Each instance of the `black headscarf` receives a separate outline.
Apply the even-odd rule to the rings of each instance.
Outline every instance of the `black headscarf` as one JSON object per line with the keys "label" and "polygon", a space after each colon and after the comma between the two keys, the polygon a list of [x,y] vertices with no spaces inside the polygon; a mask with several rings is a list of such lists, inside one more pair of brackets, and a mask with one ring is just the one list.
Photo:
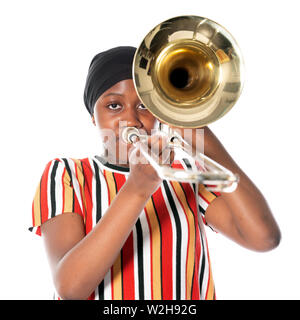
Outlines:
{"label": "black headscarf", "polygon": [[95,103],[101,94],[118,82],[127,79],[132,79],[132,64],[136,48],[127,46],[122,46],[107,50],[98,54],[93,58],[88,71],[84,93],[84,102],[87,109],[90,114],[93,115]]}

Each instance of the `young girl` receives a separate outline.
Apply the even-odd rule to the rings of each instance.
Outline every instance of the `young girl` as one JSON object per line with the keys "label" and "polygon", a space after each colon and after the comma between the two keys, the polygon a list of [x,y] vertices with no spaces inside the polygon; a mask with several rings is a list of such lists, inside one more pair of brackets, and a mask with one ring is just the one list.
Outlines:
{"label": "young girl", "polygon": [[[86,83],[84,101],[94,124],[101,131],[110,132],[116,139],[111,139],[106,135],[102,135],[106,155],[82,159],[58,158],[47,163],[33,202],[33,225],[30,230],[43,237],[56,291],[56,299],[215,299],[215,293],[204,224],[221,233],[247,248],[259,251],[271,250],[280,243],[280,231],[262,194],[233,160],[220,142],[208,127],[204,127],[204,148],[205,154],[238,175],[240,179],[237,189],[231,193],[210,193],[204,185],[161,180],[150,164],[136,160],[142,158],[138,150],[124,143],[120,135],[122,126],[131,126],[150,135],[159,122],[138,99],[132,80],[132,64],[135,48],[129,47],[117,47],[96,55],[90,65]],[[159,144],[159,139],[152,135],[149,141]],[[197,132],[193,129],[192,145],[196,141]]]}

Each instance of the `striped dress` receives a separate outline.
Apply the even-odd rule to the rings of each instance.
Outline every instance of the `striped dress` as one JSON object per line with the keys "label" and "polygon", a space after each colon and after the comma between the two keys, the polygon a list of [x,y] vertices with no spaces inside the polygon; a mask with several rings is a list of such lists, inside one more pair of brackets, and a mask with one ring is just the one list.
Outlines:
{"label": "striped dress", "polygon": [[[163,180],[162,184],[151,196],[146,204],[119,255],[102,281],[88,299],[123,300],[155,300],[166,299],[170,300],[209,299],[215,299],[215,291],[206,236],[204,228],[205,220],[204,215],[209,203],[219,195],[208,191],[204,185],[200,185]],[[28,229],[36,234],[41,235],[41,224],[49,219],[65,212],[74,212],[80,214],[83,218],[87,235],[106,212],[110,204],[128,178],[129,168],[121,167],[107,163],[103,158],[96,156],[82,159],[56,158],[47,164],[36,191],[32,206],[32,226]],[[173,163],[174,167],[188,166],[188,163],[178,163]],[[60,298],[55,292],[55,300]]]}

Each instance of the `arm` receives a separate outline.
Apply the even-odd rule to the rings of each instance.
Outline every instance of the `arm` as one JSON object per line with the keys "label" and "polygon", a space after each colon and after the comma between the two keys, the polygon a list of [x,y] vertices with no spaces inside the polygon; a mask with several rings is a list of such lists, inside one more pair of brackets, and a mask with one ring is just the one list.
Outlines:
{"label": "arm", "polygon": [[[210,204],[206,211],[205,217],[207,224],[211,226],[217,231],[225,235],[246,248],[258,251],[266,251],[274,248],[280,243],[280,231],[265,198],[260,191],[235,162],[218,139],[208,127],[204,127],[204,152],[207,156],[221,164],[226,168],[239,175],[240,181],[236,190],[231,193],[223,193]],[[196,130],[194,130],[192,144],[194,148],[196,138]]]}
{"label": "arm", "polygon": [[82,217],[75,213],[63,214],[47,221],[41,227],[44,240],[57,292],[64,299],[86,299],[103,279],[108,270],[114,262],[150,195],[142,195],[138,193],[132,180],[128,180],[124,185],[108,209],[105,214],[89,234],[85,236]]}
{"label": "arm", "polygon": [[150,164],[139,164],[135,162],[136,151],[133,151],[131,159],[134,164],[130,164],[130,174],[126,182],[116,196],[104,215],[88,235],[85,235],[84,226],[81,216],[75,213],[65,213],[45,222],[41,227],[47,254],[56,289],[60,297],[64,299],[87,299],[103,279],[108,270],[113,264],[150,196],[157,188],[161,184],[161,180],[156,173]]}

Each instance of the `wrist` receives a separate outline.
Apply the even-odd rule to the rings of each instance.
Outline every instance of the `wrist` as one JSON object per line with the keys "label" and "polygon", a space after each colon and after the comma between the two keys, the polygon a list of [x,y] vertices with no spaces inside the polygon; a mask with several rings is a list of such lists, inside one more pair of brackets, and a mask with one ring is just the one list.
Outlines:
{"label": "wrist", "polygon": [[125,187],[126,191],[128,191],[131,195],[133,194],[138,197],[142,200],[147,201],[152,194],[153,193],[152,190],[148,190],[147,188],[141,188],[140,185],[137,184],[136,181],[129,176],[126,182],[123,187]]}

